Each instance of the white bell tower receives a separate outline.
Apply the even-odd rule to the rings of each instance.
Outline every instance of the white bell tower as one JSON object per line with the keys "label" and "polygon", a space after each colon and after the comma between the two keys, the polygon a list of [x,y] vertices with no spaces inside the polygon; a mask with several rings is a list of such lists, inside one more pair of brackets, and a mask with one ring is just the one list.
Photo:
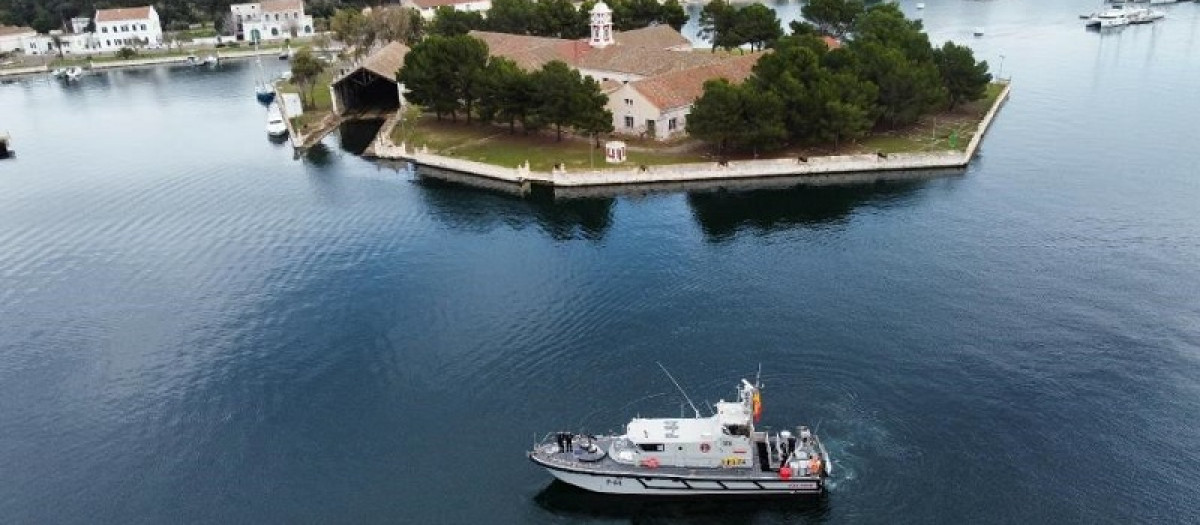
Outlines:
{"label": "white bell tower", "polygon": [[590,45],[593,47],[602,48],[615,43],[612,28],[612,10],[601,0],[592,9],[590,13],[591,17],[591,32]]}

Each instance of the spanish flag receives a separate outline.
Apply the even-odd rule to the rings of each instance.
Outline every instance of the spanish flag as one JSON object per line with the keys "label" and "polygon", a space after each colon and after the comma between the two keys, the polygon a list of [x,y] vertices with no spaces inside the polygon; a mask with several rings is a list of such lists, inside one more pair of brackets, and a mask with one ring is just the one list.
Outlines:
{"label": "spanish flag", "polygon": [[761,397],[760,393],[756,390],[753,395],[752,401],[753,403],[753,417],[755,422],[758,422],[761,418],[762,412],[762,408]]}

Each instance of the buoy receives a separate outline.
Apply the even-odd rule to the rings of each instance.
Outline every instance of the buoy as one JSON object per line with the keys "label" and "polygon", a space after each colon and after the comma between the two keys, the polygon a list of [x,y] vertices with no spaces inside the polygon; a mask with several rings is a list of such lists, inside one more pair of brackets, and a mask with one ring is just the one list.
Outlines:
{"label": "buoy", "polygon": [[787,466],[784,466],[779,469],[779,478],[786,480],[791,478],[792,472],[791,468]]}
{"label": "buoy", "polygon": [[917,2],[916,7],[918,10],[926,8],[924,3],[918,3]]}

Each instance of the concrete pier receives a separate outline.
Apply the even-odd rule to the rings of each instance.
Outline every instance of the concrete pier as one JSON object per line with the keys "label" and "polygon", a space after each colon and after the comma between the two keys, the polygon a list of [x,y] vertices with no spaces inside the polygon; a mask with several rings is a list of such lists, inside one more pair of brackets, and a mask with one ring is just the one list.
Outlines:
{"label": "concrete pier", "polygon": [[840,155],[816,157],[678,164],[601,170],[579,171],[555,170],[548,172],[530,170],[528,166],[508,167],[448,157],[430,153],[426,148],[392,143],[390,135],[394,120],[382,127],[368,153],[379,158],[406,160],[421,168],[431,168],[438,172],[455,172],[493,181],[515,185],[521,193],[527,193],[535,187],[570,189],[593,187],[758,179],[784,177],[801,179],[818,178],[823,183],[830,183],[839,177],[849,183],[864,181],[863,174],[875,174],[865,179],[876,180],[892,178],[911,178],[914,171],[942,170],[966,167],[976,155],[982,139],[1010,92],[1010,86],[1006,83],[993,105],[981,120],[966,149],[916,153]]}

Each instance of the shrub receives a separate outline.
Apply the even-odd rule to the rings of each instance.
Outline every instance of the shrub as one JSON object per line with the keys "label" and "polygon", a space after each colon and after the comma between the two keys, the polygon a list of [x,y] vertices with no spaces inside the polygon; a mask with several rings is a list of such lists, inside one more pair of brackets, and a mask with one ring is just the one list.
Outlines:
{"label": "shrub", "polygon": [[138,52],[134,49],[129,47],[121,47],[116,53],[116,57],[123,59],[131,59],[137,56]]}

